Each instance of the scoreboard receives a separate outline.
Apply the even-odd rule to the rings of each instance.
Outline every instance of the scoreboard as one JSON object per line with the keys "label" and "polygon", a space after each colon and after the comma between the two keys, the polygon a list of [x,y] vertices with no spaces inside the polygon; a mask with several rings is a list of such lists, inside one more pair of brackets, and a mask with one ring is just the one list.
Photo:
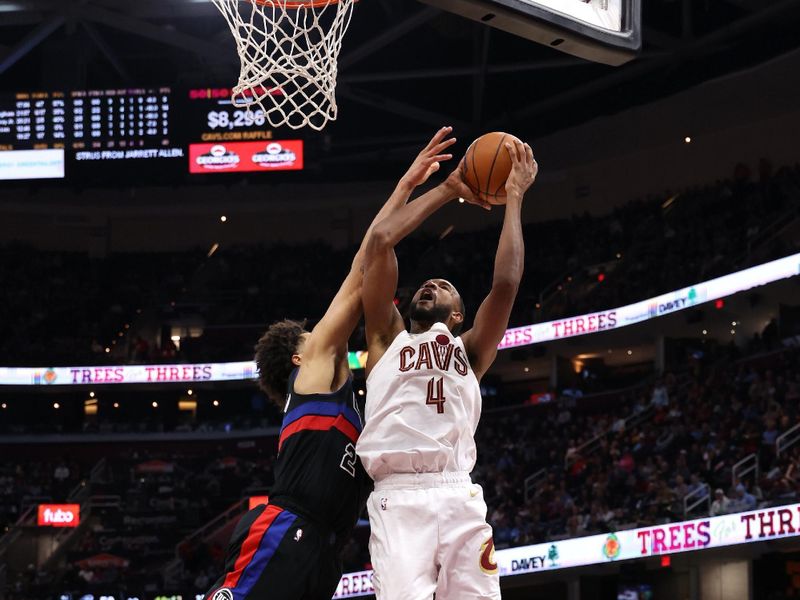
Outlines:
{"label": "scoreboard", "polygon": [[121,148],[130,146],[169,145],[171,95],[169,87],[153,90],[135,89],[58,92],[24,92],[0,95],[0,150],[61,148],[82,149]]}
{"label": "scoreboard", "polygon": [[[294,171],[303,169],[303,139],[280,139],[280,132],[270,129],[263,111],[234,108],[230,100],[230,90],[225,88],[207,88],[175,91],[169,87],[0,93],[0,180],[41,179],[94,180],[105,177],[124,181],[126,174],[140,179],[144,173],[139,169],[144,162],[150,164],[147,172],[168,178],[190,175],[232,172]],[[105,163],[112,168],[99,170],[98,163]]]}

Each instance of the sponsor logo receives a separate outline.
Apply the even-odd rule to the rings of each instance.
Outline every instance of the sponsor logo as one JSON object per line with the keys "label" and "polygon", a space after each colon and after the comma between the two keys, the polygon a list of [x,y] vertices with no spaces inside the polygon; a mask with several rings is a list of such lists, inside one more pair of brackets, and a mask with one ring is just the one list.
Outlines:
{"label": "sponsor logo", "polygon": [[249,141],[231,141],[227,140],[223,142],[191,144],[189,150],[189,173],[242,172],[254,172],[296,170],[303,170],[303,140],[271,140],[267,142]]}
{"label": "sponsor logo", "polygon": [[662,302],[651,302],[648,306],[648,316],[652,318],[656,317],[687,308],[705,300],[706,293],[704,288],[693,288],[690,288],[685,296],[677,296]]}
{"label": "sponsor logo", "polygon": [[527,558],[517,559],[513,559],[511,562],[511,572],[513,573],[533,570],[537,570],[546,568],[545,562],[546,556],[542,555],[540,556],[532,556]]}
{"label": "sponsor logo", "polygon": [[294,538],[294,542],[298,542],[302,539],[303,535],[303,530],[300,528],[298,528],[295,533]]}
{"label": "sponsor logo", "polygon": [[493,538],[490,537],[487,541],[482,544],[479,562],[480,569],[485,573],[490,574],[498,574],[498,566],[495,561],[494,552],[494,547]]}
{"label": "sponsor logo", "polygon": [[387,507],[388,499],[384,497],[383,496],[380,500],[380,506],[383,511],[387,510]]}
{"label": "sponsor logo", "polygon": [[620,555],[621,551],[621,546],[618,537],[614,533],[608,535],[603,546],[602,550],[605,557],[610,560],[614,560]]}
{"label": "sponsor logo", "polygon": [[233,594],[231,590],[227,588],[222,588],[214,593],[211,600],[234,600]]}
{"label": "sponsor logo", "polygon": [[200,155],[195,158],[195,163],[199,166],[206,169],[216,170],[236,168],[241,160],[238,154],[228,150],[223,144],[216,144],[211,147],[208,152]]}
{"label": "sponsor logo", "polygon": [[50,385],[55,383],[58,376],[56,371],[52,368],[48,368],[43,372],[35,371],[33,376],[34,384],[39,385],[45,384],[46,385]]}
{"label": "sponsor logo", "polygon": [[548,558],[550,561],[550,568],[554,568],[558,566],[559,553],[557,547],[554,543],[548,550]]}
{"label": "sponsor logo", "polygon": [[253,154],[251,158],[252,162],[262,167],[284,167],[293,165],[297,160],[297,156],[294,151],[283,147],[279,142],[272,142],[267,145],[265,150],[257,153]]}
{"label": "sponsor logo", "polygon": [[58,505],[53,505],[41,504],[38,508],[38,516],[37,523],[39,526],[62,527],[77,527],[80,523],[80,506],[76,504]]}

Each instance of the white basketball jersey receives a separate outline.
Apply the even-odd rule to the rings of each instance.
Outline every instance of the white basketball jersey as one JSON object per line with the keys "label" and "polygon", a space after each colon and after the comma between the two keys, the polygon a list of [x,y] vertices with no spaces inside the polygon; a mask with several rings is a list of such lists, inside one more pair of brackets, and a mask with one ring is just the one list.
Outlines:
{"label": "white basketball jersey", "polygon": [[405,330],[399,333],[373,369],[367,380],[367,395],[364,427],[357,443],[357,452],[367,472],[376,482],[389,474],[407,473],[471,472],[476,462],[475,432],[481,414],[481,398],[479,384],[470,366],[461,337],[454,337],[443,323],[436,323],[427,332],[412,334]]}

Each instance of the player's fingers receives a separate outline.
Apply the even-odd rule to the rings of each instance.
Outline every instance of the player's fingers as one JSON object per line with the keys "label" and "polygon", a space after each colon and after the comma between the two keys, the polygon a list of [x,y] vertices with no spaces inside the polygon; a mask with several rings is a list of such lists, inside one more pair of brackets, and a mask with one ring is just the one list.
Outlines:
{"label": "player's fingers", "polygon": [[452,159],[453,155],[451,154],[440,154],[435,156],[430,159],[437,162],[449,161],[448,160]]}
{"label": "player's fingers", "polygon": [[427,146],[425,148],[426,151],[430,149],[441,142],[441,140],[451,132],[452,132],[452,126],[446,126],[439,129],[434,135]]}
{"label": "player's fingers", "polygon": [[442,151],[456,143],[457,139],[455,138],[450,138],[443,141],[437,144],[437,145],[430,149],[430,153],[434,154],[438,154],[442,152]]}
{"label": "player's fingers", "polygon": [[510,155],[512,162],[512,167],[517,164],[518,164],[520,160],[518,152],[516,145],[506,141],[505,145]]}
{"label": "player's fingers", "polygon": [[532,165],[533,165],[534,161],[535,163],[533,151],[530,145],[526,143],[524,145],[526,154],[527,162]]}
{"label": "player's fingers", "polygon": [[514,139],[514,145],[517,152],[517,157],[519,162],[522,163],[526,161],[526,152],[524,144],[518,139]]}

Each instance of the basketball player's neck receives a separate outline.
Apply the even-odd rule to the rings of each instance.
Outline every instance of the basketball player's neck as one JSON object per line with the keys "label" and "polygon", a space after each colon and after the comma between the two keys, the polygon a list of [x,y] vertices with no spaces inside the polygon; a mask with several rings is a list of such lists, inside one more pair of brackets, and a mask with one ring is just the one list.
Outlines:
{"label": "basketball player's neck", "polygon": [[410,332],[413,334],[417,334],[427,332],[438,321],[432,321],[424,320],[420,321],[412,320],[411,325]]}

